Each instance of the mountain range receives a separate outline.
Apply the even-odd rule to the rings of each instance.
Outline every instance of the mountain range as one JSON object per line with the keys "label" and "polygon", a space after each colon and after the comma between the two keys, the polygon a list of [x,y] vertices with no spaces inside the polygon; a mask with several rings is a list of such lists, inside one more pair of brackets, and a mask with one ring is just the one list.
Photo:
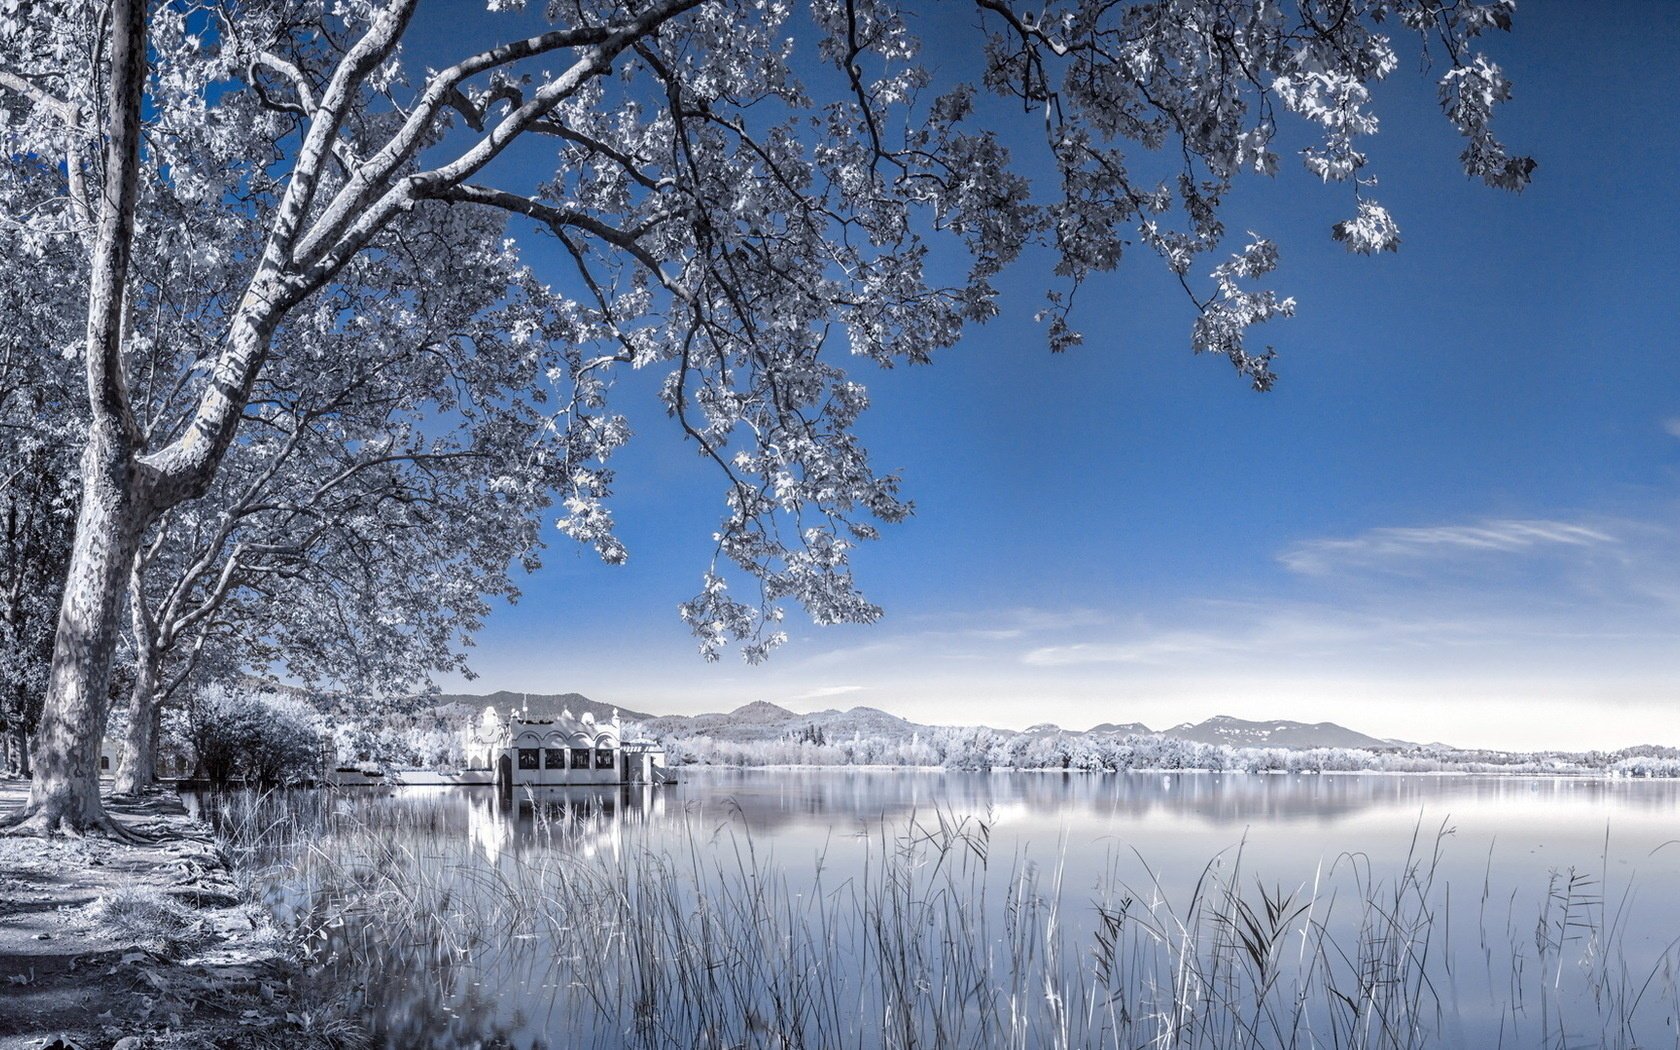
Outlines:
{"label": "mountain range", "polygon": [[504,713],[510,710],[524,710],[532,719],[553,719],[566,709],[575,715],[591,714],[598,720],[608,719],[615,711],[625,720],[648,721],[653,715],[596,701],[577,693],[547,694],[521,693],[503,690],[486,695],[470,694],[440,694],[429,698],[433,706],[440,708],[455,706],[473,711],[475,716],[491,706]]}
{"label": "mountain range", "polygon": [[[446,694],[433,698],[436,706],[456,705],[479,712],[492,705],[502,711],[524,707],[532,718],[552,718],[564,710],[607,718],[615,709],[623,719],[641,722],[646,730],[657,735],[701,736],[738,741],[781,739],[808,729],[820,729],[827,739],[836,740],[857,736],[898,739],[944,727],[917,723],[875,708],[827,709],[802,714],[766,701],[754,701],[728,712],[659,716],[595,701],[577,693],[527,694],[502,691],[488,695]],[[1035,735],[1165,736],[1198,743],[1237,747],[1394,749],[1418,746],[1405,741],[1378,738],[1329,722],[1306,723],[1286,720],[1252,721],[1217,715],[1199,723],[1187,722],[1158,731],[1138,722],[1121,723],[1103,722],[1085,730],[1068,730],[1051,723],[1040,723],[1023,731]]]}

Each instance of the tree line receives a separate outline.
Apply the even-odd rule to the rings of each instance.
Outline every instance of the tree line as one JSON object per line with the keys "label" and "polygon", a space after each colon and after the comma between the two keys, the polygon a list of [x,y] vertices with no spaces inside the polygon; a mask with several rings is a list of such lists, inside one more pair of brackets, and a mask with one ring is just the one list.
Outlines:
{"label": "tree line", "polygon": [[954,771],[1041,770],[1092,773],[1189,770],[1258,773],[1401,772],[1408,773],[1487,773],[1551,775],[1584,774],[1666,778],[1680,776],[1680,749],[1648,745],[1613,751],[1527,753],[1455,748],[1437,745],[1376,750],[1344,747],[1290,748],[1250,747],[1194,742],[1163,735],[1019,733],[972,727],[937,727],[907,736],[867,736],[819,741],[804,733],[777,740],[732,740],[701,734],[662,733],[662,741],[673,764],[677,765],[943,768]]}

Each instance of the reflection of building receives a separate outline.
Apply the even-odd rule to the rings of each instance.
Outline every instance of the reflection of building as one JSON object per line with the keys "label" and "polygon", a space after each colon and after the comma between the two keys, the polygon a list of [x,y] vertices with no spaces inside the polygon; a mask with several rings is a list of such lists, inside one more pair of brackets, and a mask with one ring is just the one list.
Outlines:
{"label": "reflection of building", "polygon": [[667,793],[650,784],[592,786],[528,787],[509,793],[467,792],[460,795],[466,807],[467,836],[474,848],[492,864],[530,848],[547,851],[558,848],[586,856],[604,852],[619,856],[626,826],[653,824],[664,817]]}
{"label": "reflection of building", "polygon": [[494,798],[487,794],[483,795],[468,793],[467,821],[469,839],[492,865],[496,864],[511,843],[513,831],[510,821],[497,812]]}
{"label": "reflection of building", "polygon": [[670,783],[675,779],[666,767],[663,747],[653,740],[622,740],[620,720],[615,710],[612,719],[598,722],[589,711],[575,717],[568,709],[554,720],[533,720],[515,714],[506,724],[496,765],[497,784],[503,788],[585,784]]}

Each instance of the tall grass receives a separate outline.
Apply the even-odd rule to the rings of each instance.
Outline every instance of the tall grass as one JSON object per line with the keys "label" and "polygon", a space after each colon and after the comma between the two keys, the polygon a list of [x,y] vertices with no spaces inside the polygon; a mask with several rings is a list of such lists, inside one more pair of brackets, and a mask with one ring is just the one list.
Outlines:
{"label": "tall grass", "polygon": [[312,964],[321,994],[351,995],[378,1038],[390,1046],[1218,1048],[1679,1047],[1675,943],[1655,952],[1626,949],[1627,891],[1607,910],[1605,873],[1556,872],[1535,914],[1485,879],[1474,930],[1451,930],[1452,888],[1438,880],[1447,832],[1419,832],[1399,869],[1379,873],[1363,855],[1343,855],[1300,888],[1267,884],[1246,869],[1241,843],[1212,859],[1182,898],[1138,859],[1117,853],[1094,886],[1066,886],[1061,856],[996,855],[988,821],[934,811],[867,830],[861,859],[835,865],[827,852],[790,870],[733,820],[714,828],[687,814],[652,829],[593,805],[535,805],[526,846],[487,857],[476,851],[457,811],[396,803],[375,812],[341,804],[330,794],[225,796],[218,809],[220,829]]}

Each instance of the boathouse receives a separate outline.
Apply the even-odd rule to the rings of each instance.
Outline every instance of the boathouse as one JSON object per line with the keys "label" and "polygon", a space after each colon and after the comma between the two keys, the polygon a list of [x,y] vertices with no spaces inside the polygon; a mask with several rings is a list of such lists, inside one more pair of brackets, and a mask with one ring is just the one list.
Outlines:
{"label": "boathouse", "polygon": [[517,712],[507,720],[503,744],[495,765],[497,785],[504,789],[544,786],[669,783],[674,779],[667,770],[664,749],[656,740],[623,740],[621,722],[615,709],[610,719],[598,721],[590,711],[575,716],[567,709],[554,719],[530,719]]}

